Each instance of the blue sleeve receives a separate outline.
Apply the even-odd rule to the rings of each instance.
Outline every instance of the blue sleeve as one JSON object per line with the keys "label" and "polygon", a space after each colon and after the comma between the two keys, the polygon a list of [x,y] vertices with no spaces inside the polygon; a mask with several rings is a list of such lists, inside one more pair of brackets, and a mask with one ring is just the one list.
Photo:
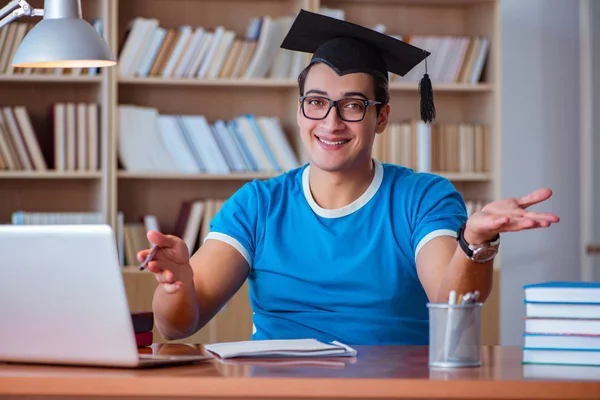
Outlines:
{"label": "blue sleeve", "polygon": [[257,192],[253,181],[245,184],[226,200],[221,208],[210,222],[210,231],[206,236],[204,240],[220,240],[229,244],[238,250],[245,258],[251,269],[255,254],[257,214],[258,206]]}
{"label": "blue sleeve", "polygon": [[466,222],[468,216],[462,195],[456,190],[450,181],[442,177],[427,174],[417,183],[415,193],[416,198],[413,203],[411,244],[415,258],[422,247],[433,238],[446,235],[456,237],[456,232],[461,225]]}

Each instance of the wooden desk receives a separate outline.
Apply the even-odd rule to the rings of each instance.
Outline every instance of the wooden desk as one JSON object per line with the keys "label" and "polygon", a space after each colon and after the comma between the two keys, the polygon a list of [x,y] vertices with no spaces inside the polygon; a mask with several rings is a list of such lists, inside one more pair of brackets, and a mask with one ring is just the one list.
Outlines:
{"label": "wooden desk", "polygon": [[[254,399],[522,399],[600,399],[600,368],[583,370],[576,367],[536,367],[521,364],[521,349],[517,347],[483,347],[482,352],[482,367],[455,369],[429,369],[427,347],[357,347],[357,358],[295,360],[212,360],[198,365],[142,370],[17,365],[0,364],[0,397],[8,396],[12,398],[32,396],[55,398],[73,396],[78,399],[88,396],[96,398],[145,398]],[[205,352],[200,346],[174,345],[155,345],[150,351],[163,354]],[[582,379],[584,372],[596,378]],[[580,376],[579,380],[564,378],[570,376]]]}

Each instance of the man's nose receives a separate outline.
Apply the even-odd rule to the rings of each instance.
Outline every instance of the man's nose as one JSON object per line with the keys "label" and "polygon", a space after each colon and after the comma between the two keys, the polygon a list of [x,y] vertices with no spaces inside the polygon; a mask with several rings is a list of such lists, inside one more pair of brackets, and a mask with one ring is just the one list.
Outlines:
{"label": "man's nose", "polygon": [[326,131],[331,132],[343,129],[345,125],[344,121],[339,117],[335,106],[330,109],[330,110],[327,116],[322,120],[321,125],[322,129]]}

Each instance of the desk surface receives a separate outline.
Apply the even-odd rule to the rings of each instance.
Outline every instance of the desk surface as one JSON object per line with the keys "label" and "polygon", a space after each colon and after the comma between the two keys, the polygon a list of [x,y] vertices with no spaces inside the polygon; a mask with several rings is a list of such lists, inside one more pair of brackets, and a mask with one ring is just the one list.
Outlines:
{"label": "desk surface", "polygon": [[[482,366],[475,368],[460,368],[452,369],[428,368],[428,347],[368,347],[356,346],[359,355],[353,358],[301,359],[251,359],[211,360],[195,365],[139,370],[77,367],[0,364],[0,396],[11,395],[82,396],[123,397],[132,396],[172,398],[176,397],[215,398],[246,398],[277,399],[282,398],[325,399],[442,398],[446,399],[467,398],[506,399],[525,398],[529,399],[600,398],[600,367],[521,365],[522,350],[518,347],[482,347]],[[153,346],[145,351],[160,354],[206,354],[201,346],[170,344]]]}

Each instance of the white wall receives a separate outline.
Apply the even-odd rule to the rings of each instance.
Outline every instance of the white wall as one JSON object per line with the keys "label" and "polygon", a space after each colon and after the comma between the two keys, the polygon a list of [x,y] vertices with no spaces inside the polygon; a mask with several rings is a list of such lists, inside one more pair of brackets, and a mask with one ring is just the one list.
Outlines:
{"label": "white wall", "polygon": [[561,218],[561,222],[551,228],[504,234],[501,245],[501,323],[500,342],[505,345],[521,345],[524,313],[523,284],[552,280],[579,280],[580,273],[579,258],[579,83],[578,0],[501,0],[502,57],[502,106],[501,197],[522,196],[539,187],[550,187],[554,192],[553,197],[542,205],[531,208],[556,212]]}

